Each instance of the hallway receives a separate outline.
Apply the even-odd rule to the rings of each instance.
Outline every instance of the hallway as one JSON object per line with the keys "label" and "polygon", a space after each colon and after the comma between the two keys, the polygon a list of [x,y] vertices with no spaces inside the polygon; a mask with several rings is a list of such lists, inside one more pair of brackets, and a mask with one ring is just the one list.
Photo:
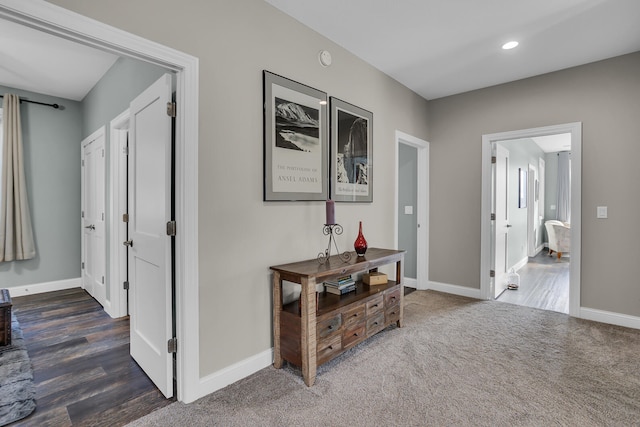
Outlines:
{"label": "hallway", "polygon": [[520,285],[518,290],[506,290],[495,300],[503,302],[569,314],[569,274],[570,258],[564,257],[559,260],[554,256],[550,257],[546,248],[534,258],[530,258],[528,264],[518,271],[520,278]]}

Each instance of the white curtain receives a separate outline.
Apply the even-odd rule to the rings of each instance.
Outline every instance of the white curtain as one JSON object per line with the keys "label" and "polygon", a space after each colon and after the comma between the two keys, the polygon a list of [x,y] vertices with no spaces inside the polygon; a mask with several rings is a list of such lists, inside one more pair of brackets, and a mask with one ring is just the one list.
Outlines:
{"label": "white curtain", "polygon": [[570,152],[560,152],[558,155],[558,171],[557,182],[558,186],[557,193],[557,220],[564,222],[570,223],[571,209],[571,167]]}
{"label": "white curtain", "polygon": [[35,258],[36,253],[29,210],[23,161],[23,155],[19,97],[15,95],[5,94],[3,98],[3,127],[2,160],[0,171],[0,262]]}

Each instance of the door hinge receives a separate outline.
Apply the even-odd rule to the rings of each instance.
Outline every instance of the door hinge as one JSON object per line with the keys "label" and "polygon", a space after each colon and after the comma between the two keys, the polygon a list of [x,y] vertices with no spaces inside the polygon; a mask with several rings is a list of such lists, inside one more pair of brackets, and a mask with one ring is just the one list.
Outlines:
{"label": "door hinge", "polygon": [[81,211],[81,218],[84,218],[85,216],[85,215],[84,211]]}
{"label": "door hinge", "polygon": [[128,223],[129,221],[129,215],[130,214],[127,213],[123,214],[122,219],[122,220],[124,223]]}
{"label": "door hinge", "polygon": [[81,160],[81,166],[84,167],[85,165],[85,161],[83,160],[85,159]]}
{"label": "door hinge", "polygon": [[128,290],[129,290],[129,283],[128,281],[124,281],[123,284],[123,289]]}
{"label": "door hinge", "polygon": [[129,148],[130,147],[126,146],[124,147],[123,148],[123,154],[125,155],[129,155]]}
{"label": "door hinge", "polygon": [[167,222],[167,235],[170,236],[176,236],[176,221],[171,221]]}
{"label": "door hinge", "polygon": [[491,163],[494,164],[495,164],[497,160],[496,156],[492,156],[491,159]]}
{"label": "door hinge", "polygon": [[105,155],[105,151],[106,150],[102,149],[102,156],[104,159]]}
{"label": "door hinge", "polygon": [[81,269],[85,269],[85,264],[83,261],[81,264]]}
{"label": "door hinge", "polygon": [[177,111],[176,103],[174,102],[168,102],[167,105],[167,115],[171,117],[176,117],[176,109]]}
{"label": "door hinge", "polygon": [[490,277],[493,278],[495,277],[495,270],[490,270]]}
{"label": "door hinge", "polygon": [[167,349],[168,353],[176,353],[177,351],[177,339],[178,338],[174,337],[170,339],[169,338],[167,345]]}
{"label": "door hinge", "polygon": [[496,215],[495,213],[491,213],[491,217],[489,218],[493,221],[494,220],[496,220]]}
{"label": "door hinge", "polygon": [[105,282],[104,276],[102,276],[102,284],[106,283]]}

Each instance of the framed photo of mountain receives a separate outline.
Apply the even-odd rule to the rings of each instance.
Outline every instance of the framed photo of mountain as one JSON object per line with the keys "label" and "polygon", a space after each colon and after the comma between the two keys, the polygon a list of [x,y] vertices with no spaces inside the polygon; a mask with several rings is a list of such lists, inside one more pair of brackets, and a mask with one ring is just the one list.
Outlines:
{"label": "framed photo of mountain", "polygon": [[373,113],[331,96],[330,100],[331,146],[331,176],[330,180],[332,200],[350,202],[373,202],[373,180],[372,131]]}
{"label": "framed photo of mountain", "polygon": [[264,92],[264,201],[293,201],[324,200],[328,199],[328,142],[327,94],[321,91],[264,70],[263,74]]}

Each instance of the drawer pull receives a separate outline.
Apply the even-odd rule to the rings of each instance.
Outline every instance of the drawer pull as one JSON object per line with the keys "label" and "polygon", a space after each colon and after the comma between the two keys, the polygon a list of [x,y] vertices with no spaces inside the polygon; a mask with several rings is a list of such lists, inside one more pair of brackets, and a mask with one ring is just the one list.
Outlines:
{"label": "drawer pull", "polygon": [[329,330],[332,330],[333,328],[332,324],[331,326],[330,324],[328,327]]}
{"label": "drawer pull", "polygon": [[394,296],[390,298],[392,300],[390,301],[395,301],[396,297]]}
{"label": "drawer pull", "polygon": [[358,333],[354,333],[353,336],[357,337],[358,335]]}
{"label": "drawer pull", "polygon": [[378,307],[379,305],[380,304],[377,304],[373,305],[373,307]]}
{"label": "drawer pull", "polygon": [[352,317],[356,317],[359,315],[356,313],[352,315]]}
{"label": "drawer pull", "polygon": [[332,345],[328,347],[329,350],[333,350],[333,346]]}
{"label": "drawer pull", "polygon": [[378,322],[374,322],[374,325],[378,325]]}

